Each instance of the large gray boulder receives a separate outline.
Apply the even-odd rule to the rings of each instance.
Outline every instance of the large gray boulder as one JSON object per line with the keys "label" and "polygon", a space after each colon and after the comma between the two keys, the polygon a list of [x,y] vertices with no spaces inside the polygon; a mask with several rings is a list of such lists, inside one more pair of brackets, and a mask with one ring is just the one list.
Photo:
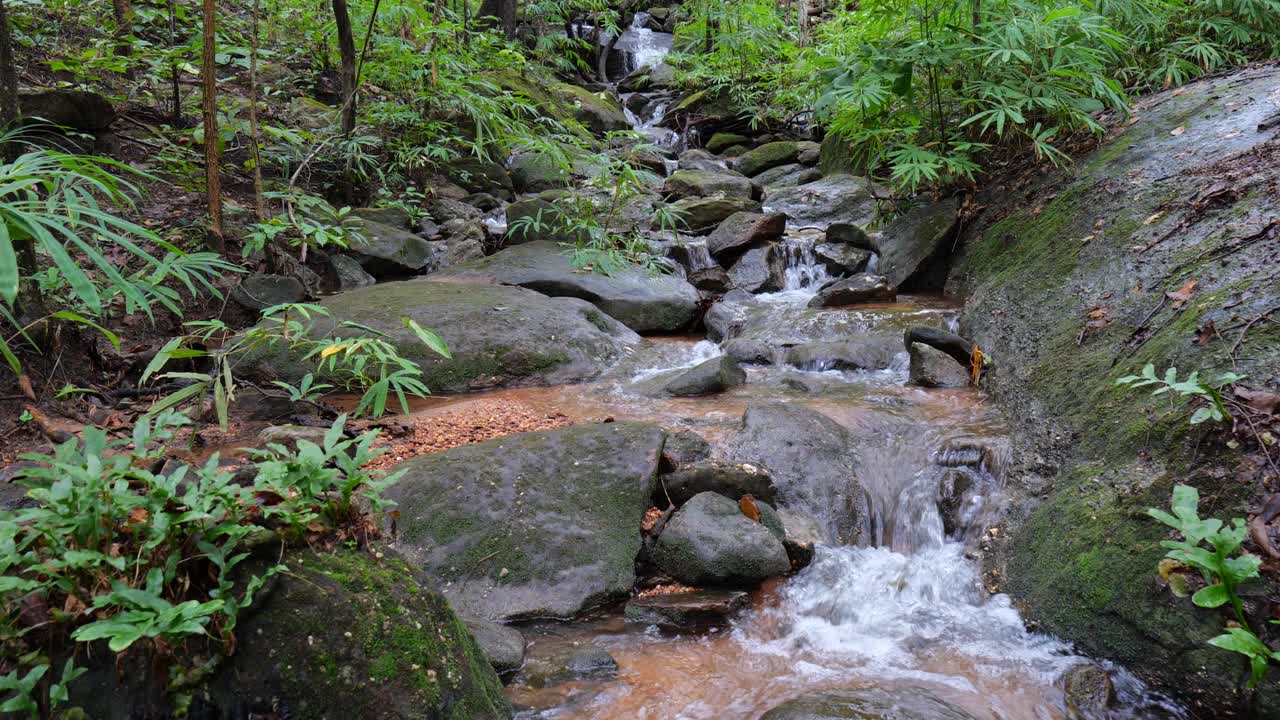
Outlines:
{"label": "large gray boulder", "polygon": [[871,251],[843,243],[820,243],[814,247],[814,254],[828,269],[832,274],[846,274],[850,275],[863,272],[866,268],[872,255]]}
{"label": "large gray boulder", "polygon": [[[713,230],[728,217],[739,212],[751,212],[760,213],[761,203],[746,197],[715,197],[707,198],[689,197],[677,201],[669,206],[677,219],[678,226],[695,235],[707,234]],[[654,229],[659,229],[655,218]]]}
{"label": "large gray boulder", "polygon": [[817,169],[793,163],[772,168],[755,176],[753,180],[768,191],[801,185],[816,181],[822,177],[822,173]]}
{"label": "large gray boulder", "polygon": [[682,169],[676,171],[665,180],[662,189],[663,194],[672,199],[679,199],[689,197],[702,197],[723,196],[749,198],[758,195],[751,181],[741,175],[720,171]]}
{"label": "large gray boulder", "polygon": [[843,544],[855,544],[864,537],[864,526],[867,521],[866,498],[857,477],[858,455],[847,430],[823,414],[801,406],[783,403],[755,403],[747,407],[739,433],[727,453],[729,461],[763,466],[770,472],[780,505],[799,510],[821,521],[827,536]]}
{"label": "large gray boulder", "polygon": [[882,276],[865,273],[859,273],[851,277],[837,280],[823,287],[808,303],[809,307],[833,307],[876,302],[887,302],[896,299],[896,289]]}
{"label": "large gray boulder", "polygon": [[627,130],[630,126],[621,104],[614,94],[604,92],[595,93],[581,87],[564,83],[558,83],[550,87],[551,91],[566,103],[575,116],[595,134],[600,135],[613,131]]}
{"label": "large gray boulder", "polygon": [[693,397],[717,393],[746,382],[746,372],[729,356],[719,356],[705,361],[681,373],[664,386],[664,392],[677,397]]}
{"label": "large gray boulder", "polygon": [[806,370],[874,370],[887,369],[893,365],[898,354],[903,352],[903,347],[896,337],[881,335],[865,335],[843,340],[811,342],[793,346],[786,350],[785,363]]}
{"label": "large gray boulder", "polygon": [[970,713],[937,697],[926,688],[873,688],[807,694],[786,702],[766,712],[759,720],[977,720]]}
{"label": "large gray boulder", "polygon": [[753,248],[742,254],[729,270],[729,277],[734,287],[753,293],[781,290],[785,283],[785,259],[771,246]]}
{"label": "large gray boulder", "polygon": [[880,258],[877,270],[894,287],[921,285],[939,289],[944,283],[947,264],[942,262],[949,253],[950,245],[947,241],[953,237],[958,224],[959,198],[952,198],[945,201],[916,208],[894,219],[881,231],[875,241]]}
{"label": "large gray boulder", "polygon": [[672,332],[684,329],[695,320],[699,301],[698,291],[683,279],[668,275],[653,275],[638,267],[630,267],[610,275],[592,271],[574,269],[565,250],[553,241],[535,241],[507,248],[493,255],[459,265],[438,276],[465,282],[485,282],[524,287],[555,297],[572,297],[588,301],[604,312],[638,332]]}
{"label": "large gray boulder", "polygon": [[678,158],[678,168],[682,170],[696,170],[728,174],[739,177],[746,178],[736,171],[728,168],[724,160],[705,150],[697,149],[689,149],[680,154]]}
{"label": "large gray boulder", "polygon": [[516,628],[498,623],[478,620],[467,620],[466,625],[480,649],[498,674],[509,673],[519,669],[524,661],[526,646],[522,633]]}
{"label": "large gray boulder", "polygon": [[254,273],[242,277],[231,293],[231,298],[246,309],[258,311],[281,304],[301,302],[308,296],[303,285],[296,277],[261,273]]}
{"label": "large gray boulder", "polygon": [[634,563],[641,546],[640,523],[652,495],[665,434],[660,427],[638,423],[604,423],[513,435],[415,458],[400,466],[406,473],[386,494],[398,504],[400,548],[410,560],[432,575],[460,613],[481,619],[566,618],[587,609],[628,595],[635,581]]}
{"label": "large gray boulder", "polygon": [[[342,321],[353,321],[385,333],[403,357],[417,362],[424,372],[422,380],[433,391],[454,392],[488,387],[560,384],[595,378],[623,355],[623,348],[640,340],[636,334],[586,301],[570,298],[553,298],[522,288],[497,285],[442,282],[418,279],[401,282],[385,283],[338,294],[320,301],[332,317],[316,319],[315,332],[349,336],[359,334],[355,329],[336,327]],[[262,371],[294,383],[314,368],[308,363],[263,350],[249,361]],[[453,357],[445,359],[428,349],[402,321],[407,317],[437,332],[448,345]]]}
{"label": "large gray boulder", "polygon": [[713,492],[704,492],[689,500],[673,515],[660,536],[654,550],[654,561],[661,570],[684,583],[697,586],[710,585],[727,585],[752,586],[767,578],[784,574],[790,570],[790,564],[780,537],[762,523],[744,515],[737,502]]}
{"label": "large gray boulder", "polygon": [[763,144],[741,155],[734,164],[734,168],[748,177],[754,177],[765,171],[775,167],[795,163],[800,153],[805,147],[803,143],[794,141],[778,141]]}
{"label": "large gray boulder", "polygon": [[829,176],[803,185],[779,189],[769,193],[763,203],[769,212],[784,212],[793,226],[811,226],[825,229],[833,223],[849,223],[865,227],[875,219],[876,205],[874,194],[889,196],[888,190],[878,188],[866,178],[843,174]]}
{"label": "large gray boulder", "polygon": [[403,228],[355,217],[350,222],[363,238],[350,244],[350,251],[368,273],[379,279],[399,277],[427,272],[435,269],[439,261],[439,252],[429,241]]}
{"label": "large gray boulder", "polygon": [[718,259],[731,258],[740,252],[748,248],[780,239],[784,235],[786,224],[786,217],[780,213],[737,212],[728,217],[707,237],[706,246],[709,253]]}
{"label": "large gray boulder", "polygon": [[509,246],[542,240],[558,243],[572,243],[579,235],[570,225],[561,208],[553,202],[557,191],[547,191],[541,195],[512,202],[505,209],[508,230],[504,238],[505,245]]}
{"label": "large gray boulder", "polygon": [[522,152],[513,156],[508,163],[515,192],[520,193],[534,193],[552,189],[568,187],[571,182],[571,172],[547,154],[539,152]]}

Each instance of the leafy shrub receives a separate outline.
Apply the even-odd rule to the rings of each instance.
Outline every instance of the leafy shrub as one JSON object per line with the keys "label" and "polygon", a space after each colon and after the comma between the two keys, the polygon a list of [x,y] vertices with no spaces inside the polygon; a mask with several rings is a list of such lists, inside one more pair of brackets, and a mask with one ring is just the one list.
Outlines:
{"label": "leafy shrub", "polygon": [[1262,680],[1270,660],[1280,661],[1280,652],[1272,652],[1249,627],[1238,590],[1241,584],[1259,576],[1260,558],[1240,551],[1248,532],[1245,520],[1236,517],[1229,528],[1219,519],[1198,517],[1199,493],[1193,486],[1179,485],[1173,489],[1171,513],[1155,508],[1147,510],[1150,516],[1178,531],[1183,539],[1162,541],[1161,545],[1169,550],[1166,557],[1198,571],[1206,584],[1191,597],[1198,607],[1215,608],[1230,604],[1237,626],[1226,628],[1226,632],[1209,640],[1211,645],[1242,654],[1249,658],[1251,671],[1249,686],[1256,687]]}
{"label": "leafy shrub", "polygon": [[[276,444],[253,455],[253,479],[243,484],[214,456],[199,466],[164,464],[164,447],[189,419],[169,411],[135,425],[131,440],[109,440],[104,431],[88,426],[83,437],[58,445],[51,456],[25,455],[36,464],[18,475],[33,505],[0,518],[0,645],[19,665],[0,679],[0,690],[10,691],[0,710],[35,713],[39,704],[66,701],[66,685],[80,673],[68,659],[58,683],[47,686],[44,697],[39,686],[55,656],[72,654],[67,644],[104,640],[116,654],[138,647],[157,655],[179,658],[186,641],[203,635],[220,641],[227,652],[232,651],[237,618],[270,576],[288,568],[275,563],[261,574],[243,577],[236,570],[263,534],[333,533],[362,542],[377,534],[378,524],[368,518],[388,505],[380,492],[396,479],[363,469],[381,451],[373,450],[374,432],[352,440],[343,438],[344,417],[334,424],[320,445],[300,440],[296,451]],[[352,499],[358,495],[369,501],[357,511]]]}

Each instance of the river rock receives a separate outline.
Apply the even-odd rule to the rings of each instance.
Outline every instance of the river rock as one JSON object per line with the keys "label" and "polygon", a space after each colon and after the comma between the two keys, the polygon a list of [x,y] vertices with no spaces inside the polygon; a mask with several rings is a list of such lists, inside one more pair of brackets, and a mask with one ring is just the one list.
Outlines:
{"label": "river rock", "polygon": [[611,677],[617,673],[618,667],[615,659],[606,649],[591,644],[575,651],[570,655],[565,667],[574,678],[598,678]]}
{"label": "river rock", "polygon": [[548,155],[540,152],[522,152],[513,156],[508,163],[515,192],[520,193],[535,193],[558,188],[568,187],[571,181],[571,173]]}
{"label": "river rock", "polygon": [[697,149],[689,149],[680,154],[678,160],[678,168],[684,170],[698,170],[728,174],[738,177],[746,178],[736,171],[728,168],[726,162],[705,150]]}
{"label": "river rock", "polygon": [[571,106],[577,118],[595,134],[603,135],[609,132],[627,130],[630,126],[623,109],[617,98],[608,92],[593,92],[581,87],[564,83],[551,85],[550,90]]}
{"label": "river rock", "polygon": [[867,273],[860,273],[849,278],[837,280],[823,287],[808,303],[809,307],[832,307],[877,302],[888,302],[896,299],[896,291],[884,277]]}
{"label": "river rock", "polygon": [[781,290],[785,284],[785,259],[771,246],[748,249],[729,269],[729,277],[735,287],[753,293]]}
{"label": "river rock", "polygon": [[826,228],[824,239],[826,244],[843,244],[862,249],[874,251],[875,246],[868,234],[861,226],[847,223],[833,223]]}
{"label": "river rock", "polygon": [[281,304],[302,302],[307,296],[306,290],[300,280],[293,276],[254,273],[243,277],[231,292],[231,299],[246,309],[258,311]]}
{"label": "river rock", "polygon": [[390,206],[388,207],[375,207],[355,208],[350,211],[350,216],[359,218],[366,221],[378,223],[403,230],[411,230],[411,214],[403,207]]}
{"label": "river rock", "polygon": [[271,444],[277,444],[289,447],[295,447],[299,441],[305,441],[318,445],[322,445],[329,428],[287,424],[270,426],[259,432],[257,439],[260,446],[264,447]]}
{"label": "river rock", "polygon": [[719,196],[749,198],[758,197],[758,193],[750,180],[740,175],[714,171],[682,169],[673,173],[665,181],[662,188],[663,194],[672,199]]}
{"label": "river rock", "polygon": [[735,133],[725,132],[717,132],[710,137],[704,146],[705,150],[710,153],[721,154],[724,150],[737,145],[746,145],[751,142],[751,138],[747,136]]}
{"label": "river rock", "polygon": [[704,461],[689,464],[663,476],[658,494],[664,501],[668,496],[674,505],[681,505],[702,492],[715,492],[735,501],[748,494],[767,503],[774,503],[775,491],[770,474],[762,467],[745,463],[735,464],[720,462]]}
{"label": "river rock", "polygon": [[734,338],[724,342],[722,346],[724,354],[743,364],[756,365],[772,365],[778,361],[779,352],[777,347],[766,340],[757,338]]}
{"label": "river rock", "polygon": [[[572,298],[552,298],[524,288],[487,284],[477,285],[421,279],[382,284],[330,296],[320,302],[333,317],[316,319],[315,333],[357,334],[353,329],[335,328],[336,323],[348,320],[382,331],[403,356],[419,364],[423,372],[422,381],[434,392],[453,392],[484,387],[560,384],[594,378],[623,355],[623,348],[639,340],[635,333],[585,301]],[[297,358],[285,358],[264,349],[245,362],[276,377],[295,383],[313,367]],[[436,331],[448,344],[453,358],[444,358],[429,350],[404,323],[404,316]]]}
{"label": "river rock", "polygon": [[928,346],[914,342],[909,349],[909,384],[929,388],[951,388],[968,386],[970,380],[969,370],[960,366],[951,356]]}
{"label": "river rock", "polygon": [[703,436],[693,430],[685,429],[670,430],[663,448],[662,466],[663,472],[672,472],[709,458],[711,453],[711,446]]}
{"label": "river rock", "polygon": [[870,181],[865,178],[839,173],[803,185],[775,190],[768,194],[764,204],[771,211],[785,213],[794,226],[813,226],[824,230],[834,223],[846,223],[861,226],[869,225],[875,219],[876,205],[873,191],[885,196],[889,194],[885,189],[877,190]]}
{"label": "river rock", "polygon": [[815,518],[795,510],[779,509],[777,513],[782,523],[784,530],[783,544],[792,563],[793,570],[797,570],[809,564],[813,559],[817,545],[825,543],[826,539],[820,522]]}
{"label": "river rock", "polygon": [[481,220],[484,214],[475,207],[465,202],[444,197],[438,197],[427,202],[425,208],[433,221],[442,224],[455,219],[474,220]]}
{"label": "river rock", "polygon": [[795,163],[774,167],[757,175],[752,179],[767,190],[772,190],[806,184],[820,179],[822,175],[820,171]]}
{"label": "river rock", "polygon": [[744,516],[736,502],[714,492],[704,492],[689,500],[673,515],[660,536],[654,551],[654,561],[661,570],[684,583],[692,585],[736,585],[753,586],[766,578],[787,573],[791,567],[780,539],[763,524]]}
{"label": "river rock", "polygon": [[800,142],[801,149],[797,155],[797,161],[801,164],[807,166],[813,166],[817,165],[820,159],[821,147],[819,143],[808,141]]}
{"label": "river rock", "polygon": [[1108,709],[1116,700],[1115,688],[1109,673],[1100,664],[1088,662],[1073,667],[1065,673],[1062,683],[1069,709],[1082,719],[1099,718],[1105,717]]}
{"label": "river rock", "polygon": [[498,674],[514,672],[520,668],[524,660],[526,645],[522,633],[517,629],[506,625],[478,620],[467,620],[465,623],[480,649]]}
{"label": "river rock", "polygon": [[766,712],[759,720],[976,720],[972,715],[954,705],[940,699],[924,688],[897,688],[893,689],[868,688],[859,690],[810,693],[786,702]]}
{"label": "river rock", "polygon": [[399,504],[401,546],[406,555],[436,578],[457,609],[471,616],[494,621],[538,617],[563,618],[628,594],[634,582],[634,561],[641,547],[640,522],[652,495],[665,432],[654,426],[637,423],[605,423],[513,435],[414,458],[399,467],[407,472],[386,494]]}
{"label": "river rock", "polygon": [[[761,212],[760,202],[744,197],[722,197],[700,198],[691,197],[681,199],[669,206],[678,219],[677,223],[691,234],[700,235],[709,233],[728,217],[738,212]],[[661,229],[655,219],[653,229]]]}
{"label": "river rock", "polygon": [[785,362],[798,368],[814,371],[837,370],[878,370],[892,367],[898,354],[904,351],[902,345],[893,337],[878,335],[867,335],[843,340],[811,342],[792,346],[786,350]]}
{"label": "river rock", "polygon": [[[666,64],[661,64],[656,67],[643,65],[630,73],[618,83],[618,91],[624,93],[638,93],[647,91],[664,90],[671,86],[674,80],[674,70]],[[662,22],[656,17],[651,15],[651,21]]]}
{"label": "river rock", "polygon": [[681,373],[664,386],[664,392],[677,397],[693,397],[717,393],[746,382],[746,373],[733,359],[726,356],[719,356],[705,361]]}
{"label": "river rock", "polygon": [[575,270],[571,265],[569,256],[558,244],[547,241],[536,241],[507,248],[487,257],[459,265],[445,272],[444,277],[465,282],[488,282],[525,287],[555,297],[572,297],[585,299],[637,332],[673,332],[686,328],[695,320],[700,300],[696,289],[684,280],[670,275],[651,275],[641,268],[629,267],[609,275],[597,272]]}
{"label": "river rock", "polygon": [[847,430],[826,416],[805,407],[784,403],[752,403],[746,410],[739,433],[727,452],[728,461],[763,466],[770,472],[780,505],[803,512],[821,521],[827,537],[843,544],[855,544],[861,539],[866,518],[866,500],[857,477],[858,455]]}
{"label": "river rock", "polygon": [[718,259],[730,259],[743,249],[779,240],[785,232],[786,217],[780,213],[737,212],[731,215],[721,222],[711,234],[707,236],[706,245],[708,252]]}
{"label": "river rock", "polygon": [[443,251],[437,250],[436,268],[447,268],[471,260],[475,260],[484,257],[484,244],[488,236],[483,223],[479,220],[457,218],[446,222],[441,226],[440,241],[444,246]]}
{"label": "river rock", "polygon": [[485,160],[470,155],[451,160],[445,167],[445,173],[449,180],[466,190],[468,194],[483,192],[490,193],[503,198],[510,198],[513,188],[513,183],[510,175],[505,167],[499,163]]}
{"label": "river rock", "polygon": [[352,223],[363,239],[350,243],[350,250],[365,270],[376,278],[383,279],[400,277],[429,271],[435,269],[439,253],[427,240],[405,229],[376,222],[355,218]]}
{"label": "river rock", "polygon": [[686,592],[634,597],[626,603],[624,613],[626,621],[646,625],[653,625],[674,630],[697,630],[725,624],[733,614],[747,608],[750,598],[748,592],[729,590],[700,590],[693,592]]}
{"label": "river rock", "polygon": [[[327,552],[297,548],[285,553],[289,572],[275,575],[255,597],[254,607],[240,615],[235,652],[192,691],[209,717],[235,717],[257,701],[288,709],[300,717],[406,719],[427,716],[498,720],[511,718],[513,711],[496,674],[464,624],[425,575],[388,549],[376,561],[369,552],[343,549]],[[118,683],[115,663],[108,653],[104,672],[93,671],[71,685],[72,704],[81,706],[90,717],[142,717],[142,709],[128,705],[137,698],[137,682]],[[250,558],[237,570],[260,573],[279,558],[273,554],[268,558]]]}
{"label": "river rock", "polygon": [[832,274],[845,274],[852,275],[861,273],[865,270],[872,255],[871,251],[843,243],[820,243],[814,247],[814,254],[828,269]]}
{"label": "river rock", "polygon": [[570,226],[559,207],[547,198],[556,196],[549,191],[536,197],[519,200],[509,204],[505,209],[508,230],[504,238],[504,244],[508,246],[537,241],[546,241],[556,243],[573,243],[578,235]]}
{"label": "river rock", "polygon": [[734,168],[748,177],[754,177],[765,171],[778,166],[794,163],[803,148],[801,143],[792,141],[777,141],[763,144],[741,155],[734,163]]}
{"label": "river rock", "polygon": [[879,234],[876,241],[876,249],[880,256],[878,272],[884,275],[890,284],[897,288],[920,285],[931,288],[940,288],[945,280],[946,264],[943,260],[949,253],[951,239],[958,224],[959,198],[952,199],[914,209],[890,222]]}

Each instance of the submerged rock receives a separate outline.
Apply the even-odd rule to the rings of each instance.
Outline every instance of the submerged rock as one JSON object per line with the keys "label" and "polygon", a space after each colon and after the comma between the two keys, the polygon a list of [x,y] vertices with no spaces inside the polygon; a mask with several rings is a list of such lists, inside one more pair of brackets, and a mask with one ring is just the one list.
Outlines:
{"label": "submerged rock", "polygon": [[[316,318],[315,329],[318,334],[333,332],[346,337],[359,332],[335,326],[346,319],[383,331],[402,356],[417,362],[423,371],[422,381],[433,391],[453,392],[482,387],[559,384],[593,378],[622,356],[624,347],[640,339],[631,331],[587,302],[571,298],[553,298],[522,288],[497,285],[476,285],[421,279],[383,284],[330,296],[319,303],[331,312],[332,318]],[[245,362],[275,377],[295,383],[313,369],[309,363],[263,350]],[[429,350],[402,321],[406,316],[435,331],[450,347],[452,358],[444,358]]]}
{"label": "submerged rock", "polygon": [[566,668],[573,677],[582,678],[594,678],[609,677],[615,675],[618,669],[616,661],[606,649],[594,645],[590,645],[574,652],[570,655],[566,664]]}
{"label": "submerged rock", "polygon": [[493,255],[458,265],[438,276],[466,282],[489,282],[524,287],[555,297],[571,297],[585,300],[637,332],[674,332],[688,327],[696,317],[700,300],[696,289],[683,279],[669,275],[653,275],[638,267],[628,267],[611,275],[572,268],[568,254],[558,244],[547,241],[535,241],[507,248]]}
{"label": "submerged rock", "polygon": [[[843,223],[866,227],[874,220],[876,211],[875,186],[865,178],[842,174],[829,176],[806,184],[777,190],[769,193],[764,203],[769,211],[785,213],[793,226],[813,226],[824,230],[834,223]],[[880,190],[877,194],[888,195],[887,191]]]}
{"label": "submerged rock", "polygon": [[695,630],[726,623],[731,616],[749,605],[750,596],[747,592],[728,590],[702,590],[698,591],[634,597],[626,603],[624,614],[628,622],[650,625],[676,630]]}
{"label": "submerged rock", "polygon": [[736,502],[714,492],[704,492],[689,500],[673,515],[660,536],[654,551],[654,561],[660,569],[683,583],[694,585],[735,585],[752,586],[769,577],[785,574],[790,570],[790,563],[779,537],[762,523],[744,516]]}
{"label": "submerged rock", "polygon": [[893,301],[896,297],[896,289],[882,276],[865,273],[860,273],[849,278],[837,280],[823,287],[808,303],[808,307],[833,307],[866,303]]}
{"label": "submerged rock", "polygon": [[949,253],[950,245],[946,242],[951,239],[958,224],[959,199],[953,198],[946,201],[914,209],[890,222],[879,234],[876,241],[876,249],[880,256],[877,271],[885,276],[890,284],[896,287],[920,285],[929,288],[940,288],[945,281],[946,265],[943,261]]}
{"label": "submerged rock", "polygon": [[456,607],[469,616],[492,620],[509,620],[539,617],[562,618],[627,595],[635,582],[634,563],[641,546],[640,523],[652,495],[665,433],[658,427],[636,423],[606,423],[513,435],[415,458],[399,466],[407,472],[386,494],[400,505],[400,545],[407,557],[437,579]]}
{"label": "submerged rock", "polygon": [[732,358],[724,356],[707,360],[683,372],[665,385],[663,390],[668,394],[679,397],[692,397],[717,393],[746,382],[746,373]]}
{"label": "submerged rock", "polygon": [[971,714],[934,696],[929,690],[922,688],[898,688],[892,689],[869,688],[860,690],[811,693],[786,702],[766,712],[759,720],[976,720]]}

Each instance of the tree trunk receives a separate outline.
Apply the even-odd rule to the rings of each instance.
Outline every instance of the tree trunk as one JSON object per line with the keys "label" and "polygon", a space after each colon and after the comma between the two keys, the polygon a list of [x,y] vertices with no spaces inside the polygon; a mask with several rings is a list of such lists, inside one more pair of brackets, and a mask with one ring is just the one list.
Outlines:
{"label": "tree trunk", "polygon": [[[170,64],[170,72],[172,107],[172,118],[175,126],[182,126],[182,115],[177,56],[171,55]],[[176,52],[177,43],[176,0],[168,0],[169,37],[170,53]]]}
{"label": "tree trunk", "polygon": [[253,166],[252,172],[255,208],[255,215],[258,222],[265,222],[267,218],[264,199],[260,151],[261,139],[256,104],[258,91],[257,78],[257,68],[259,45],[259,0],[253,0],[251,8],[251,47],[249,73],[249,110],[250,132],[250,149]]}
{"label": "tree trunk", "polygon": [[[115,55],[127,58],[131,56],[131,46],[125,38],[132,33],[133,15],[130,0],[112,0],[113,12],[116,25],[115,36],[116,42]],[[132,80],[134,75],[133,69],[130,63],[126,68],[124,75],[128,79]]]}
{"label": "tree trunk", "polygon": [[930,346],[948,355],[964,368],[970,368],[972,360],[972,355],[975,345],[972,341],[956,334],[929,327],[911,327],[904,332],[904,344],[909,352],[913,343],[918,343]]}
{"label": "tree trunk", "polygon": [[[12,130],[19,114],[17,87],[17,73],[12,46],[12,38],[7,15],[6,0],[0,0],[0,131]],[[6,143],[4,149],[4,159],[11,161],[17,156],[17,143]]]}
{"label": "tree trunk", "polygon": [[220,151],[218,142],[217,111],[216,30],[217,11],[216,0],[203,0],[202,84],[203,134],[205,154],[206,193],[210,224],[208,235],[209,245],[218,252],[225,252],[225,242],[223,234],[220,165]]}
{"label": "tree trunk", "polygon": [[346,0],[331,0],[336,23],[341,66],[341,78],[343,102],[341,109],[341,127],[344,136],[350,136],[356,126],[356,95],[355,90],[356,52],[353,32]]}

